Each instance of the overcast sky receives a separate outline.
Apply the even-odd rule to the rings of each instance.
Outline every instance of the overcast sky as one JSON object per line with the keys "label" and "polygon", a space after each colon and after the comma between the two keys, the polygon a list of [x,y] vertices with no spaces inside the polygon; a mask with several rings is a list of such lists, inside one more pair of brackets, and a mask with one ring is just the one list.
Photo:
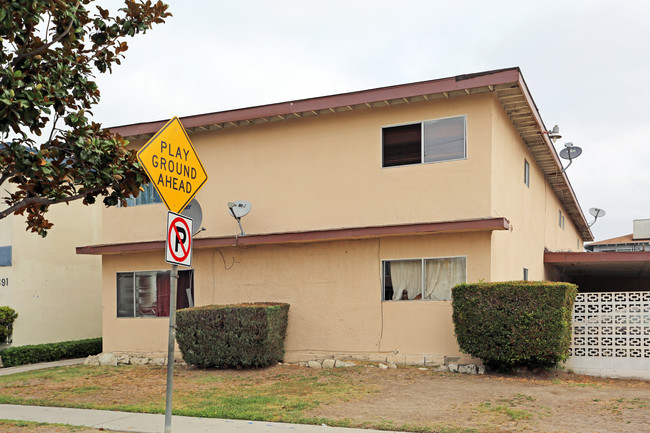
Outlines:
{"label": "overcast sky", "polygon": [[[112,126],[225,110],[519,66],[547,128],[559,124],[563,138],[556,143],[558,153],[567,141],[583,148],[583,155],[566,171],[588,222],[594,221],[588,208],[601,207],[608,212],[592,228],[596,241],[632,233],[632,220],[650,217],[650,4],[647,0],[479,1],[340,0],[316,1],[249,0],[228,1],[168,0],[173,17],[146,35],[130,39],[125,61],[110,75],[98,77],[103,100],[94,111],[96,121]],[[99,3],[114,10],[122,3],[103,0]]]}

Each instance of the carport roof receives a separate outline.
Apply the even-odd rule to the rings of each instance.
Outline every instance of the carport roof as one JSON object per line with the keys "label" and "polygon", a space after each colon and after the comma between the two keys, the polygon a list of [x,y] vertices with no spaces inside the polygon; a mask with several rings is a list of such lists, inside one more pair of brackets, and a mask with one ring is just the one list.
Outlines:
{"label": "carport roof", "polygon": [[544,252],[544,263],[553,267],[560,271],[565,275],[569,277],[579,277],[587,275],[592,276],[608,276],[642,278],[650,278],[650,251],[642,251],[638,252]]}

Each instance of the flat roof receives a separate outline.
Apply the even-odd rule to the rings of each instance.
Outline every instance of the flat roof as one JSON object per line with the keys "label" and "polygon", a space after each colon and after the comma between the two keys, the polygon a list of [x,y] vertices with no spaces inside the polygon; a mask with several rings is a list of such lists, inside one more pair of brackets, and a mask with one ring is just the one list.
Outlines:
{"label": "flat roof", "polygon": [[[566,173],[562,171],[562,165],[555,149],[548,136],[546,128],[518,67],[510,68],[366,90],[232,110],[181,117],[181,122],[190,135],[206,132],[309,117],[330,115],[356,110],[375,109],[405,104],[420,103],[476,94],[489,93],[495,94],[523,141],[527,146],[551,187],[585,241],[593,241],[593,236]],[[111,127],[110,130],[130,140],[147,140],[169,121],[165,120]]]}

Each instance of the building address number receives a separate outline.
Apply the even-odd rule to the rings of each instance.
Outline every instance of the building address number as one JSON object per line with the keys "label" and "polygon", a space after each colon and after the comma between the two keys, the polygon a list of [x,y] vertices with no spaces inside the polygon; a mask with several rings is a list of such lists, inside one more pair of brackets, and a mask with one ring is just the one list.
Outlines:
{"label": "building address number", "polygon": [[0,278],[0,286],[3,287],[8,287],[9,285],[9,278],[7,277],[2,277],[4,278]]}

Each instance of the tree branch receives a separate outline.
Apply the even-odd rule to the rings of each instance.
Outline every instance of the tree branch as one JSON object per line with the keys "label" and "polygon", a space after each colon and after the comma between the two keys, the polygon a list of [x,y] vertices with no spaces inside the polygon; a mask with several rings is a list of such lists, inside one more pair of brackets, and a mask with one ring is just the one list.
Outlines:
{"label": "tree branch", "polygon": [[78,194],[58,199],[50,199],[39,197],[32,197],[24,199],[17,203],[1,211],[0,212],[0,220],[14,213],[35,205],[51,205],[59,203],[67,203],[84,197],[88,195],[111,187],[113,185],[106,185],[108,186],[97,187],[90,189]]}
{"label": "tree branch", "polygon": [[0,178],[0,185],[1,185],[12,175],[9,173],[4,173]]}
{"label": "tree branch", "polygon": [[[27,53],[21,53],[12,61],[11,65],[15,66],[22,60],[27,57],[33,56],[38,54],[61,40],[68,35],[74,23],[74,19],[71,20],[66,29],[58,36],[48,43],[46,43],[35,49]],[[79,0],[75,5],[75,10],[79,5]]]}

